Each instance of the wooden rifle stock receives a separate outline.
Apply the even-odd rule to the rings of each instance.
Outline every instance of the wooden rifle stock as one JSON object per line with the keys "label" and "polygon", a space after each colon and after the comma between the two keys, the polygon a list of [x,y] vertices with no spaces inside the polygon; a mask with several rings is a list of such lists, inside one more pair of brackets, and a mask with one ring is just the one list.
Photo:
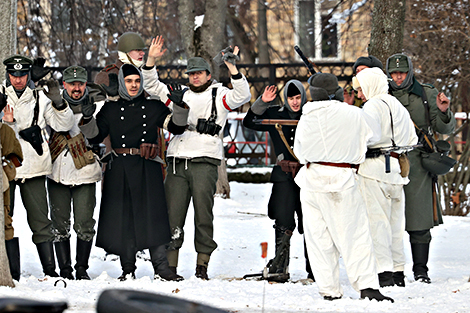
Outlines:
{"label": "wooden rifle stock", "polygon": [[298,120],[282,119],[261,119],[253,121],[255,124],[264,125],[275,125],[277,124],[289,126],[295,126],[298,124]]}

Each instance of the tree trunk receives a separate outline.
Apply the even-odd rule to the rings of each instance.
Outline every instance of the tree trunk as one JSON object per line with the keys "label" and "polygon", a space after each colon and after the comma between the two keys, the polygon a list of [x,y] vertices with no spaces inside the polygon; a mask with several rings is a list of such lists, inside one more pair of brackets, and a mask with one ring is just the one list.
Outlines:
{"label": "tree trunk", "polygon": [[[16,38],[17,0],[8,0],[0,2],[0,29],[2,29],[2,36],[0,36],[0,56],[1,60],[12,54],[16,51]],[[13,287],[15,286],[11,277],[8,259],[5,246],[5,236],[4,227],[1,227],[0,234],[0,286],[6,286]],[[0,225],[4,226],[4,218],[3,187],[3,176],[0,179]],[[0,77],[5,77],[5,67],[0,65]],[[0,146],[0,158],[1,156],[1,144]],[[4,175],[2,171],[1,175]]]}
{"label": "tree trunk", "polygon": [[387,58],[396,53],[402,52],[403,44],[405,17],[405,10],[406,0],[375,0],[372,17],[372,26],[369,50],[369,54],[378,58],[385,66]]}
{"label": "tree trunk", "polygon": [[266,2],[262,0],[258,0],[258,56],[260,64],[269,64],[270,62],[268,46],[267,25],[267,20],[266,13],[267,11],[266,6]]}
{"label": "tree trunk", "polygon": [[[201,26],[195,29],[195,9],[193,0],[179,0],[178,11],[181,31],[181,35],[187,58],[198,56],[204,58],[206,61],[211,62],[211,77],[218,80],[220,71],[219,67],[212,62],[212,58],[221,50],[224,48],[225,38],[226,12],[227,0],[205,0],[204,20]],[[217,183],[217,189],[216,194],[219,194],[226,198],[230,198],[230,189],[225,164],[224,158],[218,169],[219,179]]]}

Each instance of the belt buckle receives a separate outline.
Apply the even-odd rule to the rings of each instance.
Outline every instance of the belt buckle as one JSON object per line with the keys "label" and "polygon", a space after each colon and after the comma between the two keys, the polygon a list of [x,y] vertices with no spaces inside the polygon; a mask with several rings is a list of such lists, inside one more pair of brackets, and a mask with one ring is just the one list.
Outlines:
{"label": "belt buckle", "polygon": [[[129,150],[129,154],[132,155],[137,155],[138,153],[138,149],[134,148],[130,148]],[[134,151],[137,153],[132,152]]]}

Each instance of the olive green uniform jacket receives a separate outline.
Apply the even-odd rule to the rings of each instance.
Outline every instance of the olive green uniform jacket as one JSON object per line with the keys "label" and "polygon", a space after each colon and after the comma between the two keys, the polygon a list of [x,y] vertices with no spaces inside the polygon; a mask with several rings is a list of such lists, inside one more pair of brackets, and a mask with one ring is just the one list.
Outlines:
{"label": "olive green uniform jacket", "polygon": [[[442,214],[439,201],[437,201],[437,214],[434,218],[433,206],[432,185],[432,175],[421,166],[421,155],[425,153],[423,149],[419,148],[413,150],[409,153],[410,163],[410,173],[409,175],[410,183],[404,187],[405,195],[406,199],[405,204],[406,231],[412,231],[427,230],[442,223]],[[391,91],[391,94],[399,100],[409,112],[414,123],[420,128],[426,129],[427,125],[425,109],[421,95],[424,89],[426,93],[429,105],[429,110],[430,124],[433,131],[442,134],[448,134],[454,131],[456,123],[455,117],[449,109],[444,113],[440,111],[436,104],[436,99],[438,92],[437,88],[427,85],[420,85],[414,77],[413,85],[408,89]]]}

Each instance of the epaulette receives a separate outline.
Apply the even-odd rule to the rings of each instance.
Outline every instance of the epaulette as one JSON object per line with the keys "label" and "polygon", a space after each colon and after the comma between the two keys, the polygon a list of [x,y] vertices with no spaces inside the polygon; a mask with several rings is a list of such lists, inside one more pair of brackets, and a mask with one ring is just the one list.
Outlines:
{"label": "epaulette", "polygon": [[107,65],[104,69],[103,67],[102,72],[106,72],[115,68],[116,68],[118,67],[114,64],[109,64],[111,65]]}
{"label": "epaulette", "polygon": [[431,84],[429,84],[422,83],[420,84],[424,87],[432,88],[436,88]]}

